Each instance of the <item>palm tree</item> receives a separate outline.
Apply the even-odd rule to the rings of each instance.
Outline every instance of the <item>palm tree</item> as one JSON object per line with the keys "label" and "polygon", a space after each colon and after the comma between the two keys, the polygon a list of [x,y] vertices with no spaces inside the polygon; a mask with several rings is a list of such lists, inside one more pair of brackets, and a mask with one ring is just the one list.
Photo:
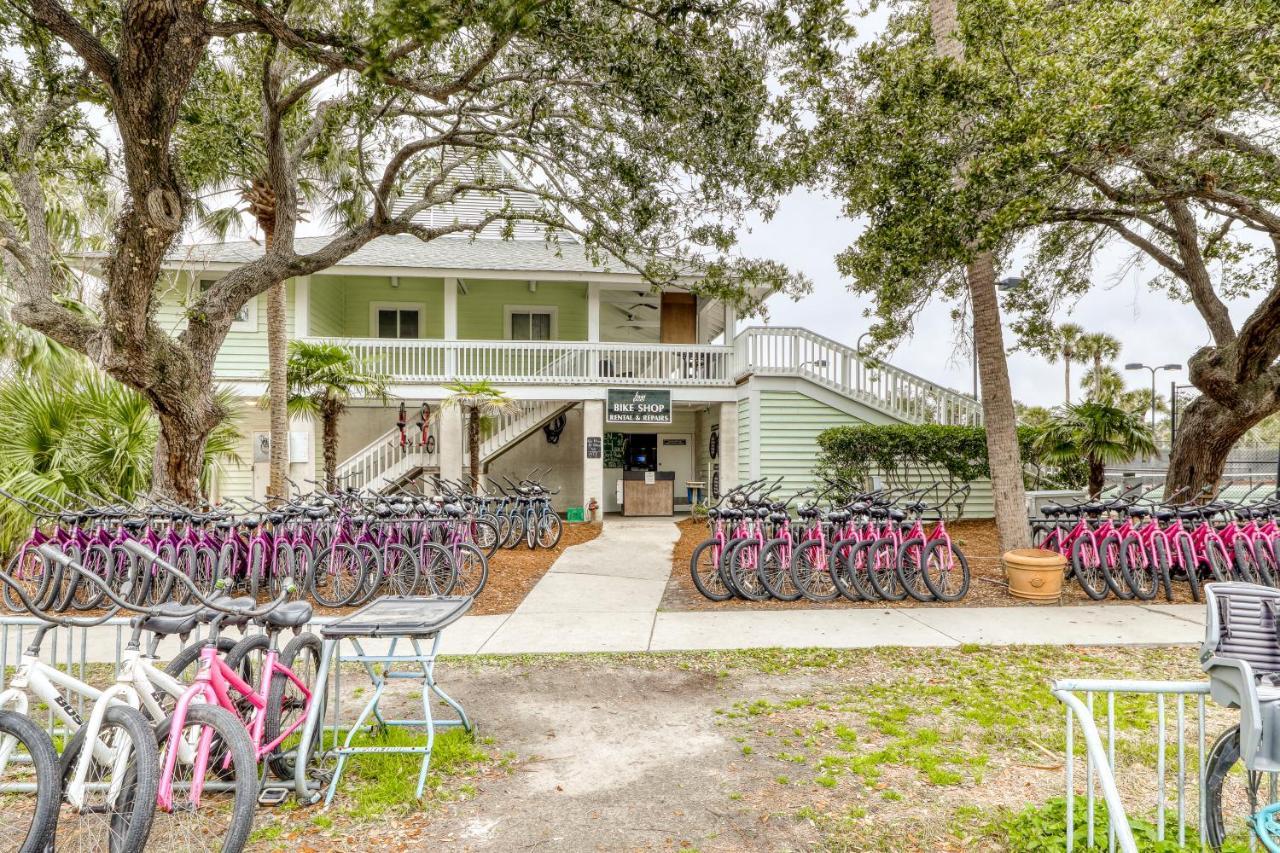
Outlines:
{"label": "palm tree", "polygon": [[1062,323],[1057,330],[1057,341],[1058,353],[1064,362],[1064,404],[1071,404],[1071,364],[1078,357],[1077,352],[1079,340],[1084,334],[1084,329],[1079,325],[1072,323]]}
{"label": "palm tree", "polygon": [[375,396],[385,399],[387,381],[385,376],[366,369],[349,351],[337,345],[294,340],[289,343],[286,369],[287,381],[287,404],[289,414],[319,419],[321,425],[326,489],[336,491],[337,450],[339,421],[350,399]]}
{"label": "palm tree", "polygon": [[1091,497],[1097,497],[1103,488],[1106,465],[1126,462],[1139,455],[1155,453],[1155,446],[1150,429],[1142,416],[1107,402],[1089,401],[1080,404],[1067,406],[1055,411],[1053,418],[1041,428],[1034,441],[1035,448],[1045,461],[1053,463],[1068,463],[1084,458],[1088,467],[1088,490]]}
{"label": "palm tree", "polygon": [[445,387],[451,393],[443,402],[443,406],[459,408],[467,414],[467,434],[470,474],[473,481],[478,481],[480,473],[480,446],[482,436],[493,419],[503,414],[517,411],[519,403],[507,397],[505,393],[486,380],[468,383],[457,381]]}
{"label": "palm tree", "polygon": [[1103,383],[1102,374],[1103,362],[1113,360],[1119,356],[1121,349],[1121,344],[1119,340],[1105,333],[1097,332],[1081,335],[1078,340],[1076,348],[1078,360],[1087,363],[1092,361],[1092,396],[1098,400],[1097,390]]}
{"label": "palm tree", "polygon": [[[1127,409],[1131,407],[1123,404],[1126,392],[1124,376],[1113,367],[1105,365],[1098,369],[1090,370],[1085,385],[1088,400],[1118,405]],[[1149,390],[1145,398],[1149,406]]]}
{"label": "palm tree", "polygon": [[[973,332],[981,383],[981,393],[996,523],[1002,551],[1030,545],[1030,533],[1026,518],[1023,464],[1016,431],[1016,419],[996,288],[996,259],[992,250],[975,245],[972,257],[966,266],[965,278],[973,314]],[[929,0],[930,23],[935,53],[940,60],[953,62],[961,68],[965,65],[965,48],[960,36],[957,0]],[[958,187],[964,187],[967,162],[955,169],[953,179]]]}

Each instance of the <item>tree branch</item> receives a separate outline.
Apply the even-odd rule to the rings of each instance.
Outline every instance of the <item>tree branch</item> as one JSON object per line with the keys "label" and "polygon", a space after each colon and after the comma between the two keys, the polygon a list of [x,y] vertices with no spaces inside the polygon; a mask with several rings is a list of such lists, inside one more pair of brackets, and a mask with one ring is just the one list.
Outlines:
{"label": "tree branch", "polygon": [[112,92],[117,91],[117,60],[92,33],[87,30],[56,0],[30,0],[34,18],[61,38],[85,61],[87,67],[105,83]]}

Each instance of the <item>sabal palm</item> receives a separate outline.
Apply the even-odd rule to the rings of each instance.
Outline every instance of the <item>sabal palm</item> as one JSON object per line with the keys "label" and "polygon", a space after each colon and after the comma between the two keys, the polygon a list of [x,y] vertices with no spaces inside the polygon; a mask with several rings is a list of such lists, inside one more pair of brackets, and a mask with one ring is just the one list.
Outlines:
{"label": "sabal palm", "polygon": [[1055,410],[1053,417],[1041,427],[1034,441],[1037,450],[1043,459],[1052,463],[1064,463],[1084,459],[1088,466],[1088,488],[1091,496],[1097,496],[1102,490],[1106,465],[1126,462],[1139,455],[1156,452],[1150,429],[1140,415],[1118,406],[1103,402],[1088,401]]}
{"label": "sabal palm", "polygon": [[287,401],[289,414],[317,419],[321,422],[325,483],[330,492],[336,490],[337,452],[340,419],[351,399],[366,397],[385,397],[387,377],[369,369],[344,348],[337,345],[294,340],[290,342],[286,370],[288,394]]}
{"label": "sabal palm", "polygon": [[1092,362],[1092,395],[1096,397],[1102,380],[1102,370],[1104,361],[1109,361],[1118,357],[1121,351],[1121,344],[1119,340],[1105,333],[1096,332],[1085,334],[1079,337],[1076,346],[1077,358],[1081,361],[1087,363]]}
{"label": "sabal palm", "polygon": [[1084,329],[1079,325],[1072,323],[1062,323],[1057,330],[1057,341],[1058,355],[1062,358],[1064,366],[1064,404],[1071,404],[1071,363],[1076,360],[1079,340],[1084,334]]}
{"label": "sabal palm", "polygon": [[[157,420],[144,397],[93,368],[84,359],[72,359],[58,371],[37,372],[29,376],[9,378],[0,383],[0,419],[6,426],[0,433],[0,482],[7,491],[27,499],[47,498],[59,503],[73,496],[118,495],[129,500],[149,489],[158,430]],[[225,393],[219,395],[219,403],[230,416],[212,433],[206,447],[202,486],[207,491],[216,470],[229,461],[238,461],[236,450],[241,438],[234,419],[235,399]],[[0,507],[0,540],[7,544],[25,533],[31,521],[24,511],[8,501]]]}
{"label": "sabal palm", "polygon": [[442,403],[447,407],[458,408],[467,414],[467,431],[470,475],[473,480],[478,481],[480,472],[480,444],[483,433],[494,418],[518,410],[520,403],[507,397],[505,393],[487,380],[473,382],[455,382],[445,387],[451,394]]}

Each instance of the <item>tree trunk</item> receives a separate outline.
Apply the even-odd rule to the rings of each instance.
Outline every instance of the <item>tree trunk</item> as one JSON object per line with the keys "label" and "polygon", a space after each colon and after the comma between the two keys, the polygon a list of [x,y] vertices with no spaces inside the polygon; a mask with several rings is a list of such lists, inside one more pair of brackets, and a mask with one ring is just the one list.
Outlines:
{"label": "tree trunk", "polygon": [[470,475],[474,483],[479,481],[481,436],[481,418],[478,410],[473,408],[469,413],[468,426],[468,446],[470,455],[469,466]]}
{"label": "tree trunk", "polygon": [[[173,413],[157,408],[160,429],[153,461],[152,495],[164,497],[188,507],[196,507],[200,501],[200,476],[203,469],[205,441],[217,422],[218,418],[202,419],[197,415],[200,407],[193,405],[188,408],[181,408]],[[203,396],[210,397],[212,392],[207,390]]]}
{"label": "tree trunk", "polygon": [[288,494],[286,483],[289,465],[287,395],[287,354],[288,340],[286,328],[286,283],[279,282],[267,290],[268,390],[270,421],[270,458],[268,495],[275,499],[282,498]]}
{"label": "tree trunk", "polygon": [[[974,321],[973,333],[977,355],[996,522],[1002,550],[1030,546],[1030,534],[1027,522],[1022,465],[1016,431],[1016,418],[1004,348],[997,293],[994,257],[989,251],[979,250],[967,266],[966,274]],[[958,35],[958,10],[956,0],[930,0],[931,27],[937,56],[963,65],[965,58],[964,46]],[[957,190],[964,189],[964,165],[953,176]]]}
{"label": "tree trunk", "polygon": [[1227,458],[1232,448],[1249,429],[1269,414],[1252,408],[1243,413],[1230,409],[1205,396],[1200,396],[1190,403],[1180,414],[1172,448],[1165,483],[1166,497],[1181,489],[1185,489],[1178,499],[1188,500],[1198,497],[1205,487],[1216,488],[1222,476]]}
{"label": "tree trunk", "polygon": [[1066,405],[1070,405],[1071,399],[1070,359],[1070,356],[1064,356],[1064,372],[1065,392],[1064,399]]}
{"label": "tree trunk", "polygon": [[1003,335],[996,292],[994,257],[989,251],[978,252],[966,270],[974,320],[974,335],[977,346],[980,382],[997,529],[1003,551],[1030,546],[1022,463],[1016,428],[1016,417],[1003,341]]}
{"label": "tree trunk", "polygon": [[324,479],[327,491],[332,493],[337,491],[338,437],[338,424],[341,410],[339,406],[326,402],[321,409]]}
{"label": "tree trunk", "polygon": [[1091,499],[1099,497],[1105,484],[1105,463],[1091,458],[1087,460],[1088,466],[1088,479],[1087,483],[1088,493]]}

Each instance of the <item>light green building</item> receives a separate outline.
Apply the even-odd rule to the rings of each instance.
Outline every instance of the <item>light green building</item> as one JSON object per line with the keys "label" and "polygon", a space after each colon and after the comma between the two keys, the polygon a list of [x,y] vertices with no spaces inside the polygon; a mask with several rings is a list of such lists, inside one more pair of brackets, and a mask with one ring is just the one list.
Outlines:
{"label": "light green building", "polygon": [[[848,347],[800,328],[741,327],[731,306],[675,288],[658,293],[626,268],[597,266],[571,239],[550,245],[541,234],[518,229],[515,238],[441,238],[426,244],[410,236],[378,238],[326,272],[288,282],[289,336],[339,342],[391,377],[389,400],[359,402],[342,422],[340,473],[350,485],[383,490],[425,471],[458,478],[467,466],[460,414],[439,408],[451,380],[491,380],[521,403],[519,412],[503,419],[484,441],[482,464],[490,477],[518,479],[541,467],[561,506],[584,506],[594,498],[605,512],[617,510],[625,467],[673,472],[677,505],[686,504],[689,482],[715,493],[756,477],[785,475],[787,491],[811,483],[819,431],[840,424],[909,422],[976,423],[981,415],[975,400],[885,364],[870,364]],[[216,376],[244,399],[245,465],[224,472],[216,487],[221,496],[262,496],[267,484],[267,417],[257,403],[265,389],[267,343],[264,296],[248,303],[217,356]],[[179,330],[190,295],[262,252],[254,242],[189,245],[170,257],[171,281],[159,319],[169,330]],[[306,420],[293,423],[290,450],[294,480],[315,479],[320,454],[318,429]],[[402,400],[410,413],[409,434],[422,403],[429,404],[434,447],[401,446],[397,415]],[[646,400],[662,404],[644,423],[608,405],[611,394],[616,402],[643,392]],[[296,250],[306,252],[322,244],[322,238],[300,238]]]}

